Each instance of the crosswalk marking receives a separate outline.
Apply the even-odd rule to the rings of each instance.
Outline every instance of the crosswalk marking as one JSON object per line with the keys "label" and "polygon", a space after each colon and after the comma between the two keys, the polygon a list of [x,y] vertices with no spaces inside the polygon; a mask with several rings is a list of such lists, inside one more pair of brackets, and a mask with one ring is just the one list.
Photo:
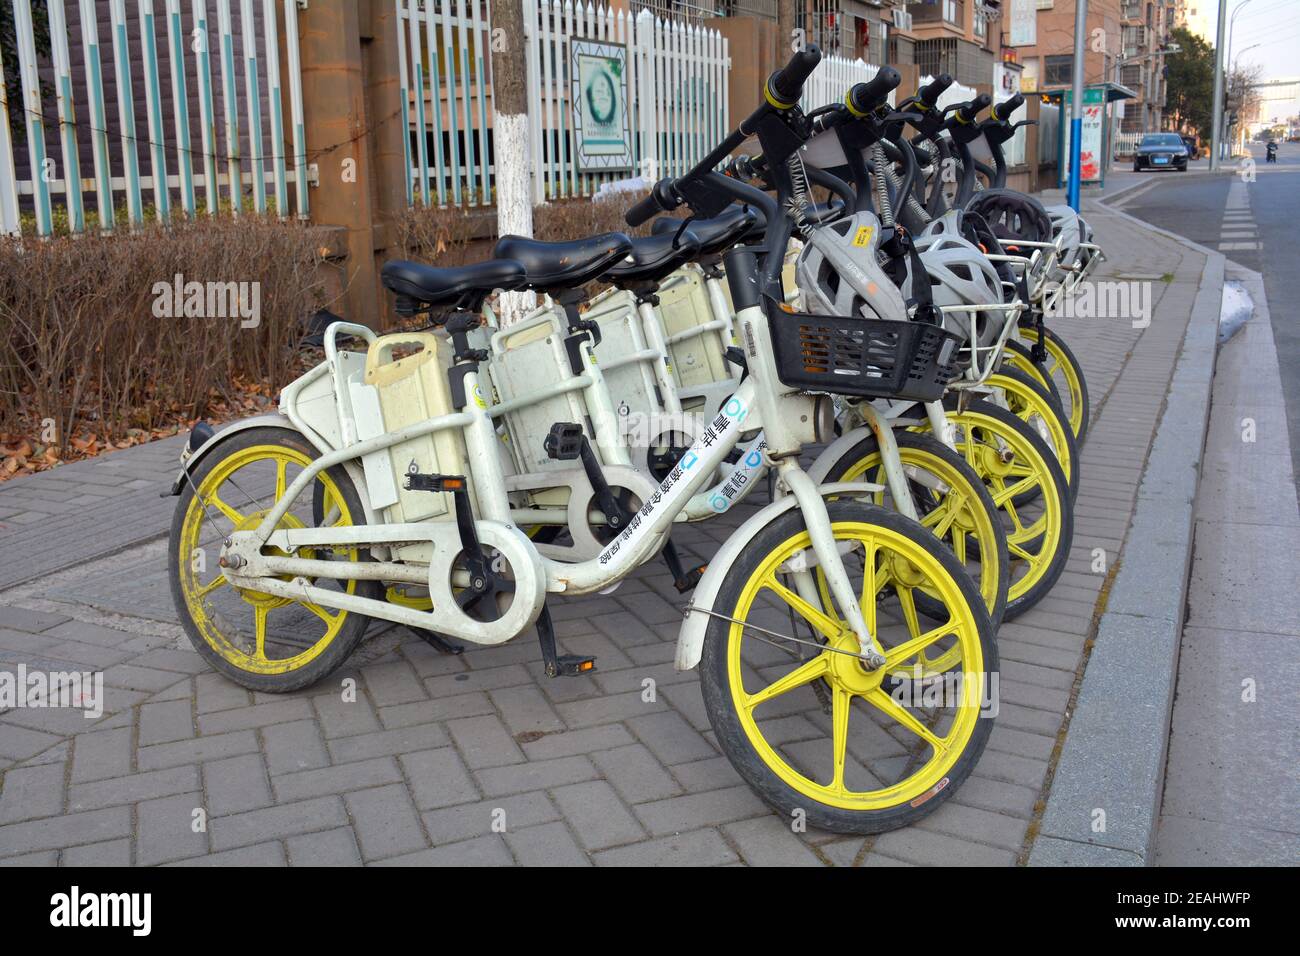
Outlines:
{"label": "crosswalk marking", "polygon": [[1257,250],[1262,246],[1259,242],[1247,191],[1247,183],[1237,179],[1229,183],[1218,244],[1219,251],[1234,251]]}

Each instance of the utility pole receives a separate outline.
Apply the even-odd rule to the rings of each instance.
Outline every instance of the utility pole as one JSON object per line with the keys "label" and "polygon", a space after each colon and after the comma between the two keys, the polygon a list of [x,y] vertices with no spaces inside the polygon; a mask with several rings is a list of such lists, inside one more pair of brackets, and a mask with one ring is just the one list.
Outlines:
{"label": "utility pole", "polygon": [[1227,0],[1220,0],[1219,5],[1216,37],[1215,66],[1212,111],[1212,132],[1209,165],[1210,172],[1217,172],[1219,168],[1219,157],[1223,133],[1224,71],[1226,47],[1225,39],[1227,16]]}
{"label": "utility pole", "polygon": [[[526,81],[526,60],[524,23],[522,0],[496,0],[492,8],[492,32],[491,53],[496,204],[499,236],[518,235],[531,237],[533,233]],[[506,292],[500,303],[500,321],[503,326],[519,320],[533,296]]]}
{"label": "utility pole", "polygon": [[1076,9],[1072,80],[1072,97],[1070,123],[1070,133],[1069,178],[1067,186],[1067,202],[1076,213],[1080,208],[1081,142],[1083,109],[1084,63],[1087,5],[1087,0],[1076,0]]}

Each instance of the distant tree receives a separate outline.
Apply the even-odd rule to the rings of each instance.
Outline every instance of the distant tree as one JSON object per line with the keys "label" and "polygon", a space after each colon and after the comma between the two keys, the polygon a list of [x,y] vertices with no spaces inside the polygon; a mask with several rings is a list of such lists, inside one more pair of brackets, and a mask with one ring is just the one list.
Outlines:
{"label": "distant tree", "polygon": [[1215,54],[1213,49],[1206,41],[1181,26],[1171,31],[1169,39],[1180,47],[1180,51],[1165,57],[1167,73],[1167,108],[1175,113],[1182,128],[1197,131],[1202,141],[1208,142],[1211,130]]}
{"label": "distant tree", "polygon": [[[18,60],[16,29],[14,17],[13,4],[4,4],[9,8],[7,12],[0,12],[0,52],[3,56],[4,81],[9,107],[10,133],[16,143],[25,142],[26,120]],[[48,56],[50,52],[50,41],[46,0],[31,0],[35,47],[38,55]]]}

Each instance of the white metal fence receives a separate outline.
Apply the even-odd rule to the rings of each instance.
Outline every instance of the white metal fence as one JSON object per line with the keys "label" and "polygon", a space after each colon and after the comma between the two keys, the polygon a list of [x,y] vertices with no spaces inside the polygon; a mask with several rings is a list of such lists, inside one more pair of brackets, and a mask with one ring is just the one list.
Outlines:
{"label": "white metal fence", "polygon": [[[99,228],[111,229],[121,215],[134,226],[146,219],[145,195],[151,192],[154,215],[166,220],[176,202],[186,215],[213,214],[225,203],[237,214],[242,203],[244,175],[250,176],[254,209],[264,213],[272,204],[280,217],[308,214],[307,169],[299,59],[298,0],[156,0],[126,0],[110,0],[106,10],[93,0],[47,0],[51,53],[49,65],[38,60],[30,0],[12,0],[22,97],[10,93],[0,78],[0,229],[9,235],[19,232],[23,210],[29,209],[39,236],[54,232],[54,196],[62,196],[70,233],[87,229],[86,194],[94,193]],[[20,165],[9,132],[9,115],[20,115],[27,155]],[[282,108],[282,74],[288,75],[292,153],[287,151]],[[43,64],[52,72],[56,120],[48,116],[41,85]],[[47,135],[52,125],[57,132],[58,156],[48,155]],[[106,67],[108,52],[100,43],[101,27],[112,47],[112,69]],[[286,72],[279,63],[281,27],[288,59]],[[137,89],[144,91],[144,118],[136,118]],[[69,24],[66,7],[77,7],[78,18]],[[199,137],[193,135],[192,110],[198,113]],[[158,36],[160,15],[165,35],[161,51]],[[238,2],[238,27],[232,14],[232,2]],[[84,103],[73,98],[77,89],[84,90]],[[82,176],[85,165],[93,169],[93,177]],[[26,178],[19,180],[19,165],[25,166]]]}
{"label": "white metal fence", "polygon": [[1143,135],[1141,132],[1127,132],[1115,131],[1112,136],[1114,157],[1127,157],[1132,156]]}
{"label": "white metal fence", "polygon": [[[649,179],[685,172],[729,131],[727,40],[717,31],[679,22],[568,0],[523,0],[528,79],[529,157],[535,201],[594,194],[605,182],[641,175]],[[494,150],[491,129],[491,43],[513,41],[493,34],[488,6],[475,0],[394,0],[398,11],[402,98],[409,106],[408,201],[442,205],[491,204],[494,179]],[[588,173],[579,168],[572,96],[571,40],[577,38],[621,44],[628,48],[627,94],[630,117],[632,163],[630,168]]]}

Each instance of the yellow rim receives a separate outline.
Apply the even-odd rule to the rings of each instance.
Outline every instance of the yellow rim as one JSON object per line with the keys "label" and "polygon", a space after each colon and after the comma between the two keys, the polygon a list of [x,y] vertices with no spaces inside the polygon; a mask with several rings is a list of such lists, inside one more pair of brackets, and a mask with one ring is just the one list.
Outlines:
{"label": "yellow rim", "polygon": [[[943,458],[923,449],[900,445],[899,454],[903,465],[922,469],[943,481],[950,489],[945,493],[928,489],[930,501],[917,503],[932,505],[922,516],[919,522],[942,540],[965,567],[969,553],[967,537],[975,539],[979,555],[996,555],[998,551],[998,532],[992,517],[961,473]],[[851,464],[837,480],[846,481],[868,480],[883,485],[886,480],[881,456],[878,450],[865,455]],[[997,561],[980,562],[977,583],[990,613],[996,608],[1001,584]],[[950,650],[933,659],[924,653],[918,655],[927,672],[944,672],[956,663],[954,652]],[[905,612],[916,613],[910,587],[898,594]],[[875,494],[875,503],[884,505],[885,491]],[[938,594],[923,584],[921,590],[937,600]],[[819,587],[825,588],[824,577],[819,573]],[[829,603],[829,591],[823,591],[823,599]]]}
{"label": "yellow rim", "polygon": [[[180,585],[190,617],[206,644],[234,667],[250,673],[270,675],[290,673],[314,661],[336,637],[346,621],[347,612],[330,610],[308,602],[297,602],[252,590],[234,588],[227,580],[215,560],[216,543],[206,551],[201,570],[193,558],[200,550],[201,535],[214,529],[210,521],[231,526],[229,530],[250,530],[258,526],[269,510],[246,501],[237,508],[231,501],[240,501],[237,485],[231,483],[228,494],[223,487],[236,472],[257,462],[275,462],[275,499],[280,499],[289,483],[288,468],[292,465],[305,469],[312,461],[306,453],[290,446],[267,444],[242,449],[221,460],[202,480],[184,515],[178,556]],[[268,617],[273,610],[295,603],[312,612],[321,621],[325,632],[318,637],[307,635],[312,644],[293,656],[273,658],[266,655]],[[215,592],[232,588],[252,614],[252,630],[239,643],[221,628],[228,614],[218,613],[209,600]],[[325,518],[334,526],[350,526],[354,519],[335,482],[325,471],[315,478],[322,486]],[[276,527],[303,527],[303,522],[289,512]],[[348,560],[359,560],[356,548],[344,553]],[[345,593],[355,593],[356,582],[348,580]],[[302,548],[300,557],[312,557],[312,552]],[[251,651],[240,645],[252,643]]]}
{"label": "yellow rim", "polygon": [[1002,363],[1024,373],[1050,391],[1052,386],[1045,371],[1028,356],[1007,347],[1002,354]]}
{"label": "yellow rim", "polygon": [[[905,535],[872,523],[838,522],[832,525],[835,540],[853,543],[845,564],[857,551],[862,562],[861,607],[870,633],[879,634],[877,606],[884,583],[878,569],[900,560],[925,575],[947,608],[961,611],[939,627],[917,634],[908,620],[909,638],[884,648],[886,666],[869,672],[856,657],[826,649],[752,694],[743,686],[746,668],[741,659],[744,628],[733,622],[728,635],[727,666],[732,703],[748,740],[766,766],[792,789],[824,805],[859,811],[888,809],[910,801],[917,805],[945,788],[949,772],[963,753],[976,727],[985,678],[978,626],[957,583],[930,552]],[[828,781],[820,782],[796,770],[767,740],[754,713],[760,705],[820,679],[832,695],[831,734],[831,767]],[[960,650],[961,674],[948,731],[941,736],[923,720],[925,715],[898,701],[881,685],[885,676],[901,669],[936,642],[949,637]],[[816,608],[776,578],[782,563],[812,546],[808,532],[798,533],[771,550],[745,583],[731,617],[745,622],[759,595],[768,590],[811,625],[820,640],[831,648],[858,653],[859,642],[845,621]],[[846,783],[850,721],[855,697],[865,702],[857,717],[860,722],[879,714],[908,733],[911,753],[902,779],[875,789],[853,790]]]}
{"label": "yellow rim", "polygon": [[[1084,406],[1082,386],[1079,376],[1079,371],[1062,349],[1054,337],[1050,335],[1045,338],[1044,346],[1048,359],[1043,369],[1048,376],[1053,377],[1059,372],[1066,385],[1070,400],[1068,416],[1070,427],[1077,439],[1083,424]],[[1031,344],[1038,341],[1037,329],[1019,329],[1020,336]]]}
{"label": "yellow rim", "polygon": [[[1064,505],[1046,462],[1024,435],[995,418],[976,411],[968,411],[948,412],[946,418],[958,428],[957,448],[988,486],[995,505],[1004,517],[1009,555],[1012,565],[1012,577],[1008,591],[1008,600],[1013,601],[1033,588],[1049,569],[1061,541]],[[1037,488],[1042,491],[1034,504],[1042,511],[1031,519],[1017,508],[1012,499]],[[1001,453],[1003,446],[1009,454],[1009,461]]]}
{"label": "yellow rim", "polygon": [[988,377],[986,384],[1004,391],[1009,410],[1032,428],[1050,443],[1067,481],[1071,478],[1073,465],[1066,430],[1067,426],[1047,397],[1013,378],[997,372]]}

